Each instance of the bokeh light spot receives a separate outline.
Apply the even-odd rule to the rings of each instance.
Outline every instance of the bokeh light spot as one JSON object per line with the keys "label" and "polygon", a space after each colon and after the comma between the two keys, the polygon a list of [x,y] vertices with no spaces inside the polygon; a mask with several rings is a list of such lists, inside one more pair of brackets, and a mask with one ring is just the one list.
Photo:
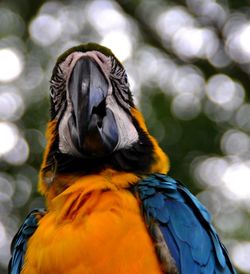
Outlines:
{"label": "bokeh light spot", "polygon": [[5,228],[1,222],[0,223],[0,248],[4,246],[7,239],[6,238],[6,233]]}
{"label": "bokeh light spot", "polygon": [[184,57],[191,57],[189,58],[200,56],[202,55],[202,51],[204,44],[204,42],[203,31],[192,27],[183,27],[176,32],[173,37],[173,44],[172,46],[174,51],[176,51],[179,56]]}
{"label": "bokeh light spot", "polygon": [[182,93],[184,94],[180,94],[175,97],[172,103],[171,108],[172,111],[175,116],[183,120],[190,120],[195,118],[200,113],[201,107],[199,98],[197,96],[187,93]]}
{"label": "bokeh light spot", "polygon": [[226,37],[226,48],[228,53],[232,59],[239,63],[240,63],[244,64],[249,62],[250,60],[250,51],[249,47],[250,39],[250,25],[249,21],[246,21],[243,14],[239,13],[236,14],[231,16],[224,28],[224,32]]}
{"label": "bokeh light spot", "polygon": [[239,41],[241,49],[245,52],[250,56],[250,46],[249,48],[250,42],[250,25],[244,25],[239,35]]}
{"label": "bokeh light spot", "polygon": [[228,76],[219,74],[221,75],[216,75],[210,78],[207,85],[207,92],[209,99],[218,104],[224,104],[228,102],[233,99],[234,93],[234,84],[233,82]]}
{"label": "bokeh light spot", "polygon": [[241,84],[234,82],[231,78],[226,75],[222,74],[218,74],[213,76],[209,79],[209,80],[206,86],[206,92],[208,97],[211,101],[212,102],[218,106],[225,109],[225,110],[232,111],[236,109],[243,103],[245,95],[245,91]]}
{"label": "bokeh light spot", "polygon": [[172,36],[181,28],[185,26],[192,26],[196,23],[195,22],[194,18],[189,14],[187,10],[182,7],[177,6],[159,14],[158,15],[155,24],[157,30],[162,37],[162,39],[166,42],[172,39]]}
{"label": "bokeh light spot", "polygon": [[196,196],[199,200],[208,210],[212,215],[218,215],[222,208],[222,204],[223,202],[221,198],[219,193],[215,193],[215,192],[208,189],[206,190],[201,192]]}
{"label": "bokeh light spot", "polygon": [[189,93],[189,94],[197,96],[198,98],[202,98],[204,95],[205,80],[200,72],[196,67],[188,66],[182,66],[171,73],[173,73],[172,82],[173,90],[177,93],[179,94],[184,93]]}
{"label": "bokeh light spot", "polygon": [[12,149],[7,153],[4,156],[5,161],[13,165],[20,165],[25,163],[29,155],[29,147],[25,139],[21,138],[19,138],[16,144],[13,149]]}
{"label": "bokeh light spot", "polygon": [[216,216],[215,221],[216,225],[222,230],[229,233],[232,233],[237,231],[238,228],[239,230],[244,223],[244,215],[241,211],[236,209],[232,209],[232,211],[228,212],[223,211],[219,214]]}
{"label": "bokeh light spot", "polygon": [[226,131],[222,137],[221,140],[221,147],[224,153],[228,155],[240,155],[249,154],[250,144],[250,139],[248,135],[243,132],[231,129],[227,131]]}
{"label": "bokeh light spot", "polygon": [[24,108],[24,103],[22,98],[19,94],[10,92],[2,92],[4,93],[0,93],[0,119],[5,120],[15,120],[19,118],[23,114]]}
{"label": "bokeh light spot", "polygon": [[0,138],[0,156],[12,150],[15,146],[17,142],[18,138],[18,131],[15,125],[14,124],[2,122],[0,122],[0,133],[1,131]]}
{"label": "bokeh light spot", "polygon": [[232,258],[233,262],[238,268],[246,273],[250,273],[250,262],[249,258],[250,250],[250,242],[243,242],[235,245],[232,251]]}
{"label": "bokeh light spot", "polygon": [[131,55],[132,47],[131,41],[129,37],[123,32],[119,31],[112,31],[106,34],[101,43],[103,45],[109,48],[110,48],[120,61],[124,61],[125,60]]}
{"label": "bokeh light spot", "polygon": [[14,192],[14,190],[13,185],[14,185],[12,177],[5,173],[0,173],[0,193],[1,193],[8,196],[10,198],[11,198]]}
{"label": "bokeh light spot", "polygon": [[15,51],[9,48],[3,48],[5,49],[0,49],[0,81],[5,82],[11,81],[18,77],[22,71],[23,67],[23,65],[19,54]]}
{"label": "bokeh light spot", "polygon": [[16,192],[13,200],[14,204],[14,206],[18,208],[24,206],[30,197],[32,190],[32,184],[30,180],[25,176],[21,175],[18,175],[16,181]]}
{"label": "bokeh light spot", "polygon": [[89,22],[96,27],[99,31],[100,32],[104,34],[109,31],[114,30],[125,30],[127,26],[128,27],[125,19],[119,11],[115,9],[115,8],[112,2],[110,1],[96,0],[98,1],[91,1],[87,7],[86,12],[87,10],[87,15],[89,19]]}
{"label": "bokeh light spot", "polygon": [[194,172],[194,175],[198,182],[202,184],[213,186],[219,186],[222,181],[222,175],[226,170],[228,166],[228,165],[227,161],[222,158],[218,157],[211,157],[203,159],[202,159],[197,162],[197,163],[193,168],[192,172]]}
{"label": "bokeh light spot", "polygon": [[4,37],[6,35],[11,35],[9,34],[22,36],[23,33],[25,28],[25,24],[23,20],[20,15],[14,12],[10,9],[7,9],[3,4],[0,8],[0,19],[1,17],[0,33],[1,37]]}
{"label": "bokeh light spot", "polygon": [[250,185],[249,181],[250,175],[250,166],[247,164],[243,162],[237,162],[239,163],[234,163],[230,165],[229,165],[227,169],[223,175],[222,179],[224,183],[226,188],[231,192],[230,198],[238,200],[239,199],[249,199],[250,197]]}
{"label": "bokeh light spot", "polygon": [[250,131],[250,118],[249,120],[250,114],[250,104],[246,104],[242,105],[238,111],[237,111],[235,119],[237,124],[239,127],[244,129],[248,131]]}
{"label": "bokeh light spot", "polygon": [[62,27],[60,21],[56,19],[56,18],[50,15],[46,14],[41,14],[32,21],[29,29],[31,37],[32,37],[34,41],[42,46],[48,46],[54,43],[60,36],[62,31]]}

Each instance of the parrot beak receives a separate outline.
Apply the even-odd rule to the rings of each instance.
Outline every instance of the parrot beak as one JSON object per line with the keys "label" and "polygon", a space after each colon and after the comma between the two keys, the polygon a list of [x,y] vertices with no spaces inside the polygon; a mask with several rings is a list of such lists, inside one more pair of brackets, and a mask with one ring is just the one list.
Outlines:
{"label": "parrot beak", "polygon": [[75,146],[79,151],[82,154],[86,156],[103,156],[112,153],[117,145],[118,141],[118,129],[115,117],[111,110],[106,108],[106,99],[108,95],[109,84],[104,74],[98,64],[94,60],[87,56],[84,56],[77,61],[71,73],[68,84],[69,98],[72,104],[72,119],[69,120],[69,125],[71,138]]}

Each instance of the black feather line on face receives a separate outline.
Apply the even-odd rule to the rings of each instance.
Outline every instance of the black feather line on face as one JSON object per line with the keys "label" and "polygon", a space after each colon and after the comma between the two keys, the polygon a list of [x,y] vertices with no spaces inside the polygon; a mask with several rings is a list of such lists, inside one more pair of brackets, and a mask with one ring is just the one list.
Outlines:
{"label": "black feather line on face", "polygon": [[129,99],[126,99],[123,94],[124,90],[121,91],[120,85],[118,88],[118,84],[111,79],[111,83],[113,91],[113,95],[115,99],[119,106],[123,108],[124,110],[128,110],[129,107],[134,107],[134,105],[132,95],[130,91],[127,91],[131,94],[130,95]]}
{"label": "black feather line on face", "polygon": [[116,99],[117,103],[122,107],[124,108],[125,104],[131,107],[134,107],[133,97],[131,92],[129,88],[129,84],[127,79],[127,75],[125,69],[121,66],[120,65],[114,57],[111,57],[111,61],[112,65],[111,66],[110,79],[113,91],[113,94]]}
{"label": "black feather line on face", "polygon": [[66,106],[66,81],[62,71],[59,65],[56,65],[53,70],[52,75],[50,82],[50,90],[51,106],[50,110],[51,120],[53,120],[57,115],[59,111],[63,111]]}

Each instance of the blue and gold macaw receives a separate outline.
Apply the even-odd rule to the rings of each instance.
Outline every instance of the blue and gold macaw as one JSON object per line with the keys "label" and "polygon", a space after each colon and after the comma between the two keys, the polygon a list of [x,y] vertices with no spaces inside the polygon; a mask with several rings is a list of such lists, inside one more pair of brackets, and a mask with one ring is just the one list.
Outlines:
{"label": "blue and gold macaw", "polygon": [[148,132],[142,116],[134,105],[125,70],[110,50],[97,44],[90,43],[69,49],[59,58],[54,68],[50,82],[51,100],[51,117],[47,131],[47,145],[40,173],[39,189],[45,197],[47,209],[36,209],[29,214],[13,240],[11,248],[12,256],[9,266],[9,273],[14,274],[46,274],[158,274],[166,273],[199,274],[224,274],[235,273],[225,249],[211,223],[210,215],[200,202],[181,183],[166,175],[169,168],[169,160],[155,140]]}

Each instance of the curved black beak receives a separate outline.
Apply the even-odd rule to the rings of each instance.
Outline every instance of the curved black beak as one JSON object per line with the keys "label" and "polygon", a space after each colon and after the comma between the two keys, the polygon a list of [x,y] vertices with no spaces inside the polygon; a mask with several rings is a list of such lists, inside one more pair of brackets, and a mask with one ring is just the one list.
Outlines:
{"label": "curved black beak", "polygon": [[72,104],[73,111],[71,120],[69,120],[69,125],[71,137],[73,142],[80,153],[93,156],[98,155],[104,155],[113,151],[118,142],[118,131],[114,115],[110,110],[106,108],[106,99],[108,92],[109,84],[104,74],[95,61],[89,57],[86,56],[79,59],[76,63],[70,75],[68,86],[69,97]]}

